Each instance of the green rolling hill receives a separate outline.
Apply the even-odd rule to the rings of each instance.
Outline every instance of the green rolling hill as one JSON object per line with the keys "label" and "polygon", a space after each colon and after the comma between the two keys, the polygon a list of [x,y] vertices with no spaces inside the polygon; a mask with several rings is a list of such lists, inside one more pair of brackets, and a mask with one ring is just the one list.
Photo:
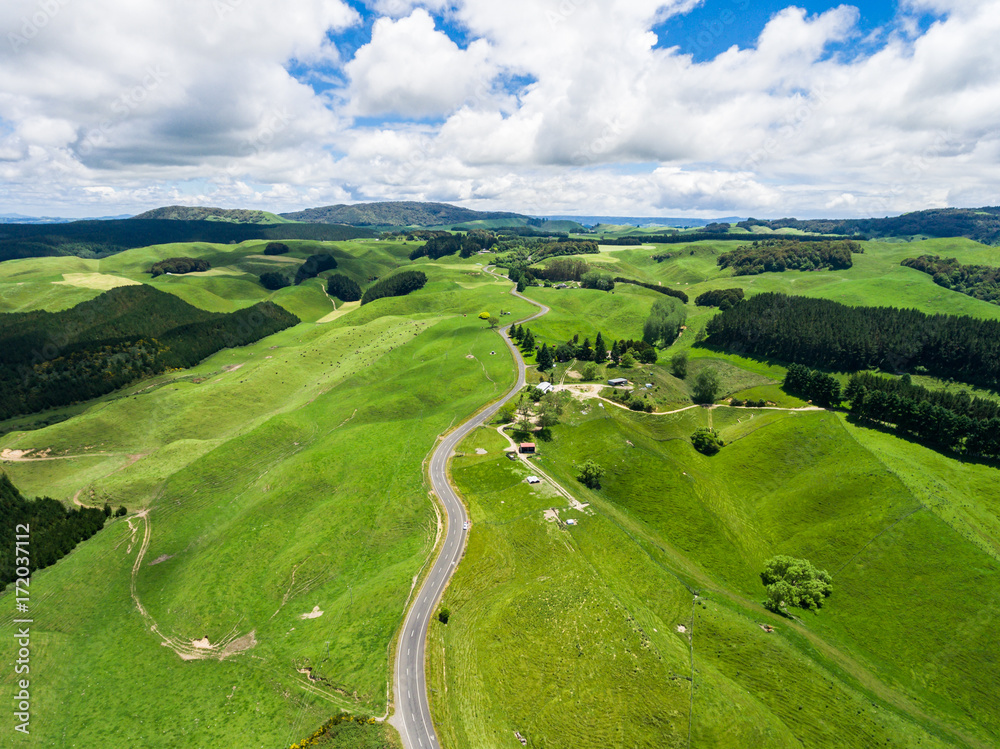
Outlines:
{"label": "green rolling hill", "polygon": [[[453,749],[520,747],[515,731],[534,747],[993,747],[1000,743],[996,624],[1000,611],[1000,505],[996,464],[932,449],[832,410],[814,410],[782,388],[786,365],[698,346],[699,334],[719,310],[693,304],[702,291],[739,287],[751,298],[764,291],[999,320],[1000,306],[943,287],[901,260],[935,254],[969,265],[996,266],[996,249],[963,237],[913,241],[868,241],[849,269],[773,272],[737,277],[717,264],[732,242],[602,247],[585,262],[615,275],[687,293],[685,330],[656,362],[623,373],[648,389],[657,414],[636,413],[593,398],[558,396],[562,413],[530,465],[507,460],[496,425],[478,430],[460,447],[451,471],[473,520],[469,545],[442,603],[452,616],[431,626],[427,671],[432,711],[441,745]],[[104,293],[167,297],[194,320],[270,302],[300,319],[295,325],[86,400],[0,422],[2,466],[23,495],[130,510],[33,579],[32,667],[36,685],[30,745],[120,746],[292,746],[341,710],[360,716],[385,715],[394,643],[406,604],[434,546],[439,522],[423,471],[436,439],[514,382],[514,364],[480,312],[524,317],[536,308],[507,294],[511,285],[482,272],[489,256],[408,259],[416,243],[399,240],[288,238],[289,254],[265,256],[266,237],[229,242],[174,242],[137,247],[103,258],[35,257],[0,263],[0,313],[44,317],[98,305]],[[529,325],[537,343],[555,346],[573,338],[639,339],[659,292],[621,283],[612,291],[536,286],[524,292],[552,310]],[[834,592],[819,611],[780,616],[764,608],[759,572],[777,553],[806,558],[833,575]],[[410,267],[427,275],[423,289],[360,306],[327,297],[325,275],[343,273],[365,290],[380,278]],[[270,292],[257,281],[263,271],[289,274],[316,253],[332,253],[339,267],[298,285]],[[692,382],[708,368],[720,375],[716,409],[691,408]],[[149,277],[151,264],[174,256],[205,259],[209,272]],[[589,383],[580,381],[582,361],[556,367],[552,380],[596,385],[624,371],[602,365]],[[691,448],[691,433],[710,424],[727,444],[709,458]],[[394,746],[399,738],[380,724],[342,746]],[[997,393],[914,373],[914,382],[999,399]],[[585,487],[576,477],[588,458],[606,469],[599,488]],[[570,491],[582,510],[549,485],[524,481],[534,468]],[[679,351],[689,356],[687,378],[675,377],[669,361]],[[728,397],[765,400],[767,408],[732,408]],[[0,640],[0,659],[12,661],[14,643]],[[0,622],[11,625],[13,608],[3,605]]]}

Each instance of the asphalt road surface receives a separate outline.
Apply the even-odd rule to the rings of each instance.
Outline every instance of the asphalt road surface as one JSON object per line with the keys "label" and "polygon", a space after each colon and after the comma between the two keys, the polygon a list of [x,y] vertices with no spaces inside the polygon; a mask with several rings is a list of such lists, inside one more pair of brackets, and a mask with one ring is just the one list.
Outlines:
{"label": "asphalt road surface", "polygon": [[[399,730],[405,749],[435,749],[439,746],[429,708],[425,676],[425,646],[429,623],[444,590],[463,554],[468,532],[463,527],[468,518],[464,506],[447,479],[447,464],[457,445],[472,431],[486,422],[525,385],[526,367],[520,353],[507,336],[508,325],[500,328],[501,337],[512,352],[518,371],[516,386],[503,397],[449,433],[433,453],[429,469],[432,487],[443,506],[448,521],[446,537],[440,553],[410,609],[402,628],[397,651],[394,686],[395,713],[390,722]],[[537,313],[519,322],[527,322],[550,312],[548,307],[538,305],[542,309]],[[512,290],[512,294],[533,304],[538,304]]]}

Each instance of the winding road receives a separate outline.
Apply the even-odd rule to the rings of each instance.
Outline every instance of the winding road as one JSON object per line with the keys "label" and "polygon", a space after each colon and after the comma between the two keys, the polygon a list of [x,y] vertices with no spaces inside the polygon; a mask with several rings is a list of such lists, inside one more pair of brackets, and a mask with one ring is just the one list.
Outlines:
{"label": "winding road", "polygon": [[[510,324],[499,329],[502,338],[511,351],[518,368],[517,383],[506,395],[472,417],[447,435],[433,452],[429,467],[431,486],[444,508],[447,521],[447,533],[439,555],[417,595],[405,619],[398,643],[394,679],[394,698],[395,712],[390,721],[399,731],[405,749],[431,749],[439,746],[429,707],[425,675],[425,647],[429,623],[439,601],[464,552],[468,531],[464,529],[467,516],[463,503],[448,481],[447,464],[458,444],[471,432],[488,421],[507,402],[519,392],[526,382],[526,364],[507,334]],[[518,324],[533,320],[549,312],[549,308],[523,296],[513,289],[510,293],[541,308],[539,312],[518,322]]]}

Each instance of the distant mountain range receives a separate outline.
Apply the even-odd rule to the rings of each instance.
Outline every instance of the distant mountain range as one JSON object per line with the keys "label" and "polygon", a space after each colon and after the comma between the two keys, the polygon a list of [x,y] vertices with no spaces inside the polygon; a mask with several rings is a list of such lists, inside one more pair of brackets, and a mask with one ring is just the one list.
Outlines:
{"label": "distant mountain range", "polygon": [[78,221],[91,221],[118,220],[130,218],[132,214],[126,214],[114,216],[110,216],[86,218],[41,217],[35,217],[14,213],[0,214],[0,224],[30,224],[35,225],[68,223]]}
{"label": "distant mountain range", "polygon": [[[510,212],[476,211],[444,203],[388,201],[384,202],[326,206],[280,214],[257,210],[180,206],[158,208],[133,217],[124,223],[143,221],[143,232],[173,237],[178,242],[177,232],[152,228],[158,221],[190,222],[192,232],[210,234],[214,239],[219,232],[205,228],[211,224],[250,225],[270,231],[280,226],[293,227],[297,224],[336,225],[376,231],[403,227],[485,229],[526,227],[544,232],[576,233],[586,231],[587,225],[689,228],[723,224],[735,224],[748,229],[759,225],[773,230],[790,229],[810,233],[869,237],[874,238],[965,237],[990,245],[1000,244],[1000,207],[934,209],[909,213],[894,217],[862,219],[762,219],[731,217],[700,219],[669,217],[583,216],[558,215],[538,217]],[[123,216],[82,219],[25,216],[21,214],[0,214],[0,226],[10,227],[0,232],[0,240],[36,236],[28,226],[115,221],[128,217]],[[72,235],[92,241],[95,236],[122,233],[139,234],[122,229],[102,231],[93,227],[81,229]],[[320,236],[302,227],[303,236]],[[66,229],[60,229],[60,236],[70,237]],[[289,237],[302,233],[290,230]],[[68,239],[63,239],[53,245],[65,244]]]}
{"label": "distant mountain range", "polygon": [[481,221],[508,220],[522,220],[526,226],[532,217],[510,212],[481,212],[442,203],[405,201],[401,202],[382,202],[347,205],[342,204],[308,209],[296,212],[279,214],[283,219],[313,223],[335,223],[356,226],[402,227],[417,226],[439,226]]}

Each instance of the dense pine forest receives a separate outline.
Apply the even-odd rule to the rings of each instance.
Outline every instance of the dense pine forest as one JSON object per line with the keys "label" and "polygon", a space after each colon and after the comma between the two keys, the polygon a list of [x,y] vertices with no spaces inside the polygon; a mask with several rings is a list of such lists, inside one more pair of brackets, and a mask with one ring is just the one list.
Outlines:
{"label": "dense pine forest", "polygon": [[328,295],[339,299],[345,302],[351,302],[360,300],[362,296],[362,292],[360,287],[354,280],[347,276],[342,274],[334,274],[328,279],[327,290]]}
{"label": "dense pine forest", "polygon": [[915,258],[902,260],[901,265],[919,270],[932,276],[935,283],[943,287],[995,304],[1000,304],[1000,268],[980,265],[964,265],[954,258],[943,259],[938,256],[925,255]]}
{"label": "dense pine forest", "polygon": [[[15,571],[19,566],[27,566],[30,573],[50,566],[67,554],[80,542],[89,538],[102,529],[110,512],[94,508],[67,509],[61,502],[50,498],[38,498],[30,501],[24,498],[5,473],[0,472],[0,591],[17,578]],[[19,558],[24,558],[15,545],[18,525],[27,525],[31,528],[26,565],[18,564]]]}
{"label": "dense pine forest", "polygon": [[230,314],[212,313],[195,308],[173,295],[144,285],[116,288],[68,310],[54,313],[43,311],[0,314],[0,419],[83,401],[111,392],[143,377],[158,374],[169,368],[189,367],[225,347],[239,347],[299,323],[298,318],[269,301]]}
{"label": "dense pine forest", "polygon": [[362,306],[383,297],[402,296],[410,293],[423,287],[427,281],[426,275],[422,271],[405,270],[378,281],[368,288],[361,297]]}
{"label": "dense pine forest", "polygon": [[876,369],[922,373],[996,388],[1000,381],[1000,321],[984,320],[965,316],[927,315],[916,310],[887,307],[851,307],[831,301],[766,292],[750,298],[713,318],[706,327],[707,344],[763,357],[828,369],[851,371]]}
{"label": "dense pine forest", "polygon": [[844,396],[851,400],[851,413],[862,419],[894,426],[905,436],[952,450],[959,450],[983,457],[1000,458],[1000,409],[996,402],[971,397],[966,393],[952,393],[928,390],[910,383],[906,377],[896,380],[865,374],[852,376]]}
{"label": "dense pine forest", "polygon": [[796,239],[767,239],[742,246],[719,256],[718,265],[722,268],[732,268],[734,276],[755,275],[767,272],[781,272],[787,270],[843,270],[853,266],[851,254],[864,252],[861,243],[848,240],[830,240],[819,242],[802,242]]}

